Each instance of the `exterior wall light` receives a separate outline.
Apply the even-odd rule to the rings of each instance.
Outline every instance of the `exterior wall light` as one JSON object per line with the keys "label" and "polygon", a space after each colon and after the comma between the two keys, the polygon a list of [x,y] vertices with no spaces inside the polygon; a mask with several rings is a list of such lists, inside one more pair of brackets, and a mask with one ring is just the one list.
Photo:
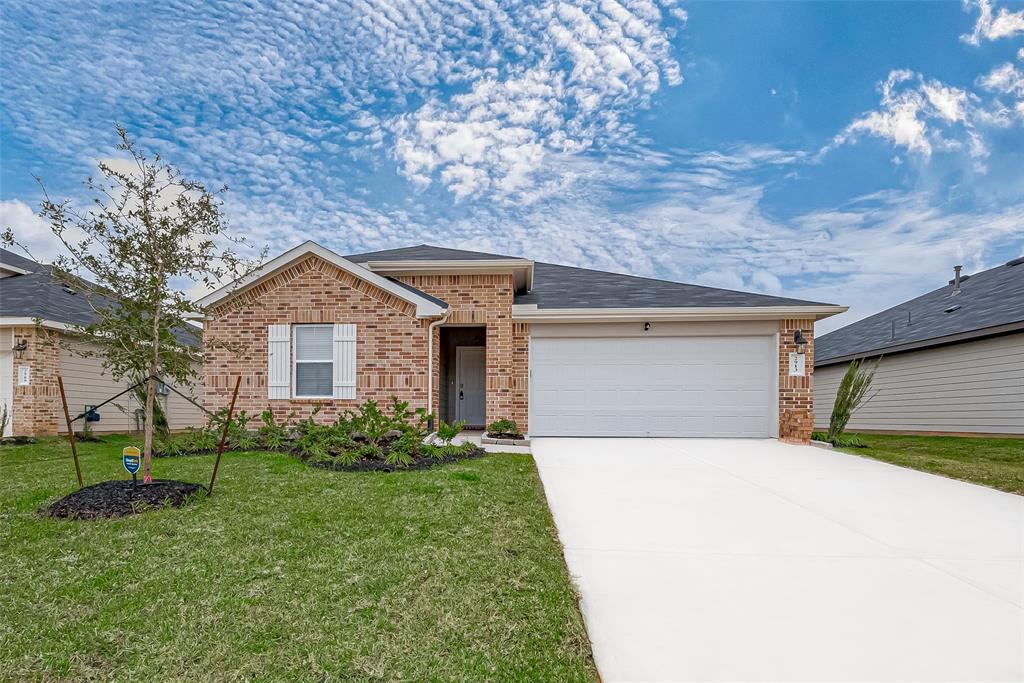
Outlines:
{"label": "exterior wall light", "polygon": [[649,322],[645,322],[643,327],[644,331],[649,331],[651,327],[651,323]]}
{"label": "exterior wall light", "polygon": [[802,351],[808,342],[804,337],[801,330],[797,329],[794,333],[794,343],[797,344],[798,348]]}
{"label": "exterior wall light", "polygon": [[16,359],[22,359],[25,351],[28,347],[27,339],[20,339],[12,348]]}

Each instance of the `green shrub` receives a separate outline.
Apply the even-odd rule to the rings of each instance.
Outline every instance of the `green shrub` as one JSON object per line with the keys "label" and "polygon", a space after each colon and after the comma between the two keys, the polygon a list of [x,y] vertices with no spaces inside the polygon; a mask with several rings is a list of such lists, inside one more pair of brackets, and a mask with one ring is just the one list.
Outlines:
{"label": "green shrub", "polygon": [[842,434],[834,440],[830,440],[827,433],[823,432],[814,432],[811,436],[811,440],[826,442],[831,444],[836,447],[843,448],[867,448],[869,444],[859,437],[854,435]]}
{"label": "green shrub", "polygon": [[465,420],[459,420],[451,424],[446,423],[444,420],[440,420],[437,431],[437,438],[442,441],[444,445],[449,445],[464,429],[466,422]]}
{"label": "green shrub", "polygon": [[500,419],[491,423],[487,428],[487,434],[493,437],[502,436],[521,437],[522,434],[516,422],[510,419]]}
{"label": "green shrub", "polygon": [[384,413],[380,409],[376,401],[368,400],[360,406],[357,412],[351,414],[349,421],[354,431],[362,435],[366,442],[379,450],[384,439],[393,429],[393,421]]}
{"label": "green shrub", "polygon": [[827,433],[829,442],[834,443],[841,435],[845,429],[851,417],[862,404],[871,399],[867,396],[880,360],[868,369],[860,359],[854,359],[850,363],[838,389]]}
{"label": "green shrub", "polygon": [[260,446],[265,449],[275,451],[284,450],[289,443],[291,430],[288,422],[295,417],[294,411],[280,423],[276,422],[272,411],[266,410],[261,413],[262,424],[258,429],[256,438]]}

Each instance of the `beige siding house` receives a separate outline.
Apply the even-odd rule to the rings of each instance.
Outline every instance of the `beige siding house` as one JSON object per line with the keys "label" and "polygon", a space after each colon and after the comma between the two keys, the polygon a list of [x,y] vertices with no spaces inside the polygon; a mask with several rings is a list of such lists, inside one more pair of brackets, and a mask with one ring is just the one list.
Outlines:
{"label": "beige siding house", "polygon": [[[68,324],[87,324],[91,311],[87,302],[53,278],[46,266],[0,249],[0,417],[6,415],[2,436],[41,436],[67,432],[57,381],[58,374],[62,377],[72,419],[124,391],[130,384],[126,381],[116,381],[103,370],[101,359],[82,356],[76,352],[87,348],[67,331]],[[94,411],[99,419],[88,423],[96,433],[130,432],[138,429],[141,423],[136,411],[142,406],[130,392]],[[159,395],[171,429],[177,430],[205,423],[205,412],[168,388]],[[199,400],[203,393],[200,385],[176,388],[184,394]],[[197,345],[201,343],[198,331],[184,334]],[[84,418],[74,422],[75,431],[82,430]]]}
{"label": "beige siding house", "polygon": [[827,428],[838,387],[852,357],[880,360],[869,400],[852,418],[848,427],[851,431],[1024,436],[1024,266],[1019,259],[996,268],[955,279],[942,288],[819,338],[814,385],[814,420],[816,429]]}

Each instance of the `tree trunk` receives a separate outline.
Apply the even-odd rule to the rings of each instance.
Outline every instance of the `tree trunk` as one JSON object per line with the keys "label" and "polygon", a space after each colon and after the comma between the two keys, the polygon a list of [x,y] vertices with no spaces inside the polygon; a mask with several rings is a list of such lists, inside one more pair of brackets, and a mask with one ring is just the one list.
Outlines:
{"label": "tree trunk", "polygon": [[144,425],[144,446],[143,479],[144,483],[152,483],[152,474],[151,470],[154,428],[154,404],[156,392],[156,365],[151,365],[149,370],[150,376],[147,380]]}
{"label": "tree trunk", "polygon": [[159,367],[159,330],[160,310],[154,311],[153,322],[152,357],[149,368],[149,377],[147,381],[144,434],[143,471],[144,483],[152,483],[152,471],[151,473],[154,427],[154,402],[156,398],[157,381],[156,377]]}

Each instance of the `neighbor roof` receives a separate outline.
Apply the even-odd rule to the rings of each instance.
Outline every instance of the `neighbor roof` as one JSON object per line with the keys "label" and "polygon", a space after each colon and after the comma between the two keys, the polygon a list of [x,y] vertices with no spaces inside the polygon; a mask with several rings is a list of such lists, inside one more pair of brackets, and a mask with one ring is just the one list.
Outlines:
{"label": "neighbor roof", "polygon": [[815,364],[819,366],[848,360],[855,357],[879,356],[886,353],[940,345],[1024,328],[1024,259],[1016,259],[1001,266],[962,277],[960,294],[953,294],[953,284],[947,284],[940,288],[820,337],[815,342]]}
{"label": "neighbor roof", "polygon": [[[110,300],[99,295],[91,295],[91,304],[82,293],[66,288],[62,281],[52,274],[49,266],[19,256],[7,250],[0,249],[0,263],[12,265],[32,272],[0,278],[0,318],[24,318],[86,326],[95,320],[92,305],[101,307],[109,305]],[[198,346],[200,342],[199,330],[188,329],[175,334],[181,343]]]}
{"label": "neighbor roof", "polygon": [[[539,262],[535,262],[533,289],[516,293],[514,304],[534,304],[543,309],[607,308],[744,307],[829,305],[796,299],[736,291]],[[351,255],[345,258],[354,262],[422,260],[476,260],[521,258],[486,253],[444,248],[425,245]]]}

